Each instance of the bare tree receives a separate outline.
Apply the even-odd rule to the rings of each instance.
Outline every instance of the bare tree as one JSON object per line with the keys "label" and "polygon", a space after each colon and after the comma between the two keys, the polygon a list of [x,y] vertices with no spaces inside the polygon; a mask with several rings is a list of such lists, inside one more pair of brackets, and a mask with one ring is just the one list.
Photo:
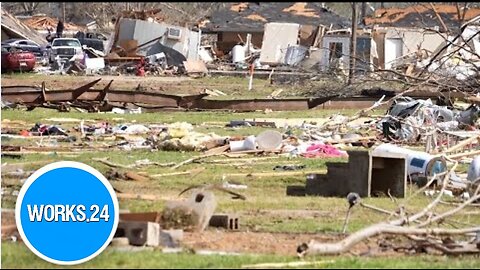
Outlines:
{"label": "bare tree", "polygon": [[5,3],[2,3],[2,7],[6,9],[8,11],[14,14],[34,15],[47,6],[47,3],[43,2],[9,2]]}

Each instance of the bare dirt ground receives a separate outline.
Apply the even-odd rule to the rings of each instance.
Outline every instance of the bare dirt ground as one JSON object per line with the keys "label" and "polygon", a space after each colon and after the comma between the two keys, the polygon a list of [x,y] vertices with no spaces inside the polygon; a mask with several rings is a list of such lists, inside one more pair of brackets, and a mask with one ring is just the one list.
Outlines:
{"label": "bare dirt ground", "polygon": [[[196,249],[211,250],[255,254],[275,254],[292,256],[296,256],[296,247],[304,242],[307,243],[312,239],[323,242],[335,242],[341,239],[342,235],[314,234],[278,233],[252,232],[247,231],[231,232],[220,230],[208,230],[201,233],[185,232],[184,237],[183,244],[188,247]],[[369,247],[366,243],[362,243],[354,247],[353,252],[359,253],[368,251]]]}

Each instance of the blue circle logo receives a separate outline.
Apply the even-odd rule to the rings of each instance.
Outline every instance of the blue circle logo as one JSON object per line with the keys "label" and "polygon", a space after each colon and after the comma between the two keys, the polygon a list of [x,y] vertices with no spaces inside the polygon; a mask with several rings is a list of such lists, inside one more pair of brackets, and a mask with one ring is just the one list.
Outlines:
{"label": "blue circle logo", "polygon": [[90,166],[77,162],[63,161],[47,165],[38,170],[28,178],[19,193],[16,204],[16,222],[19,233],[27,247],[35,254],[48,262],[64,265],[71,265],[83,263],[93,258],[99,254],[108,246],[116,231],[119,219],[119,208],[117,198],[112,186],[102,174]]}

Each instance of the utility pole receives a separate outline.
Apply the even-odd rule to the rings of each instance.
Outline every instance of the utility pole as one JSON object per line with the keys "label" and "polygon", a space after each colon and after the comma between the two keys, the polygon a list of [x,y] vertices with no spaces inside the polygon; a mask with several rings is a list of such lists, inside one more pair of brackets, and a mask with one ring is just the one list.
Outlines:
{"label": "utility pole", "polygon": [[63,17],[62,15],[63,19],[64,24],[65,23],[66,15],[66,11],[65,4],[66,6],[65,2],[62,2],[62,13]]}
{"label": "utility pole", "polygon": [[350,65],[349,72],[348,85],[351,85],[354,75],[356,55],[357,25],[357,6],[356,2],[352,2],[352,19],[351,17],[352,23],[351,32],[350,53]]}
{"label": "utility pole", "polygon": [[365,20],[367,9],[367,2],[362,2],[361,5],[360,15],[360,19],[363,23],[364,18]]}

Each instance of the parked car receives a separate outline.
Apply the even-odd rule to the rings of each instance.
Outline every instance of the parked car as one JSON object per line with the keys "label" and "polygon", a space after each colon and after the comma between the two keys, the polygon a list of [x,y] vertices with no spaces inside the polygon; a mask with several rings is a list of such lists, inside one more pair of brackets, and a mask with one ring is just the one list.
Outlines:
{"label": "parked car", "polygon": [[20,49],[24,51],[31,52],[38,58],[39,58],[43,57],[45,49],[40,46],[40,45],[33,41],[25,39],[10,39],[3,41],[0,46],[7,48],[8,50],[11,48],[15,48]]}
{"label": "parked car", "polygon": [[20,49],[12,48],[8,49],[2,46],[1,49],[1,67],[2,73],[8,71],[23,71],[28,72],[33,70],[35,66],[36,61],[36,57],[32,52],[24,51]]}
{"label": "parked car", "polygon": [[78,39],[74,38],[57,38],[53,40],[51,45],[46,47],[50,49],[49,58],[49,63],[53,63],[57,57],[64,60],[68,60],[75,56],[77,59],[82,60],[84,59],[84,54],[81,43]]}

